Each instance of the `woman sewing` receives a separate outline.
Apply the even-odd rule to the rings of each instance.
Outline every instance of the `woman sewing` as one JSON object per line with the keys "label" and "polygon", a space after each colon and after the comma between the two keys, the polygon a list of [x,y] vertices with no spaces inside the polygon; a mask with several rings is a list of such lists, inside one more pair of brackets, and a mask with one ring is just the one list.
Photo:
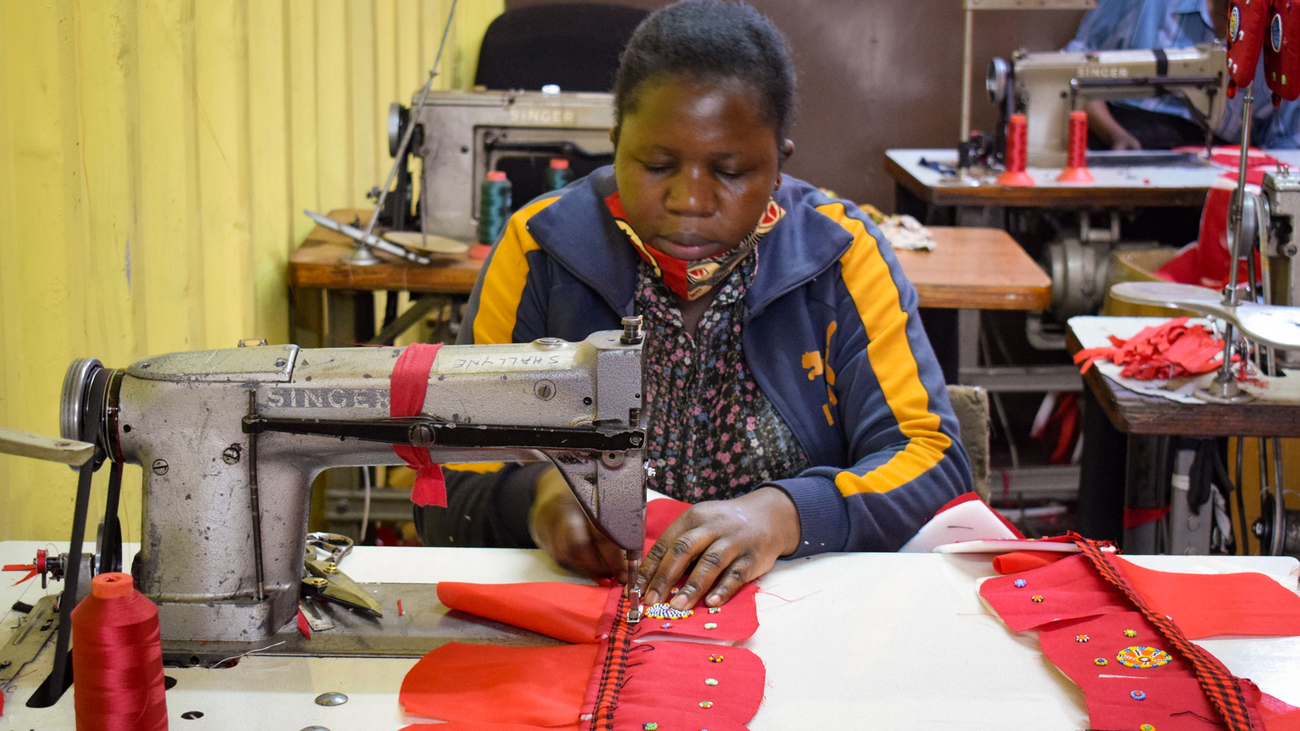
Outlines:
{"label": "woman sewing", "polygon": [[[777,560],[835,551],[895,551],[948,500],[970,489],[969,468],[941,375],[917,315],[917,296],[878,230],[852,204],[828,198],[813,186],[779,172],[795,148],[787,137],[796,107],[794,70],[784,39],[768,20],[745,4],[700,0],[675,4],[650,15],[634,33],[622,57],[615,88],[614,164],[524,207],[512,217],[479,276],[460,335],[462,343],[528,342],[547,335],[578,342],[597,330],[619,329],[622,316],[641,314],[645,329],[643,391],[649,422],[647,454],[655,472],[647,487],[695,505],[664,532],[635,575],[647,604],[666,599],[675,581],[690,577],[670,603],[677,608],[724,603],[740,586],[771,569]],[[590,525],[557,470],[545,465],[508,466],[487,475],[448,474],[450,507],[418,516],[426,543],[464,545],[466,541],[509,546],[538,545],[562,565],[589,575],[618,575],[623,554]]]}

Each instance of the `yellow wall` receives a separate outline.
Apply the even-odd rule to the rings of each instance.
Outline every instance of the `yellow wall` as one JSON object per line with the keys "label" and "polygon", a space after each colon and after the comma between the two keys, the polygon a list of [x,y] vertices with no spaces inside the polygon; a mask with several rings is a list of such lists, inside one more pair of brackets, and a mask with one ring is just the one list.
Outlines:
{"label": "yellow wall", "polygon": [[[0,4],[0,426],[56,435],[62,375],[74,357],[96,357],[114,368],[162,352],[232,346],[241,338],[263,337],[274,343],[288,338],[288,293],[283,279],[286,257],[311,226],[300,210],[367,206],[364,191],[383,181],[389,165],[385,120],[389,101],[409,102],[431,68],[451,0],[3,0]],[[66,539],[75,489],[74,475],[65,467],[0,455],[0,539]],[[469,88],[484,28],[503,8],[503,0],[460,0],[434,89]],[[125,475],[128,536],[138,538],[139,472],[132,466]],[[97,505],[106,473],[97,474]]]}

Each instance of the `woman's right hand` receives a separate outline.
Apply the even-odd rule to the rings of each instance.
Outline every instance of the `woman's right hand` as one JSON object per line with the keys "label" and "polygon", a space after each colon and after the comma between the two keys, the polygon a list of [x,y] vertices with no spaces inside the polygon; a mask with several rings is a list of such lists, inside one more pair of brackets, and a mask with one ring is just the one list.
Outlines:
{"label": "woman's right hand", "polygon": [[627,583],[625,552],[606,537],[589,521],[567,483],[557,469],[550,468],[537,481],[533,504],[529,517],[529,529],[534,542],[564,568],[589,577],[616,577],[619,581]]}

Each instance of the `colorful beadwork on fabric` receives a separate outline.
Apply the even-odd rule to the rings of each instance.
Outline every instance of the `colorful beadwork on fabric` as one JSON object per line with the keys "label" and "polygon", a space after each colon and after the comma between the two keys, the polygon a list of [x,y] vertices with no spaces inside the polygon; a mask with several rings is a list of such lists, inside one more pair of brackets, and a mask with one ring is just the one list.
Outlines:
{"label": "colorful beadwork on fabric", "polygon": [[711,630],[717,628],[717,624],[710,622],[703,625],[705,630]]}
{"label": "colorful beadwork on fabric", "polygon": [[1168,653],[1161,649],[1144,646],[1131,646],[1119,651],[1116,660],[1125,667],[1145,669],[1162,667],[1170,662],[1172,658]]}
{"label": "colorful beadwork on fabric", "polygon": [[712,678],[708,678],[704,681],[707,686],[718,686],[718,680]]}
{"label": "colorful beadwork on fabric", "polygon": [[1035,603],[1041,603],[1044,601],[1044,597],[1040,595],[1035,595],[1030,598]]}
{"label": "colorful beadwork on fabric", "polygon": [[648,607],[644,611],[644,616],[656,619],[686,619],[694,614],[693,610],[679,610],[672,607],[666,603],[657,603]]}
{"label": "colorful beadwork on fabric", "polygon": [[1084,643],[1089,642],[1090,638],[1087,634],[1081,634],[1076,636],[1076,641],[1080,643]]}
{"label": "colorful beadwork on fabric", "polygon": [[1093,662],[1098,666],[1105,666],[1108,664],[1108,660],[1105,658],[1098,658]]}
{"label": "colorful beadwork on fabric", "polygon": [[1077,536],[1072,536],[1084,555],[1104,579],[1124,593],[1150,623],[1192,664],[1198,681],[1210,702],[1231,731],[1249,731],[1253,727],[1239,681],[1217,659],[1187,639],[1168,617],[1155,613],[1132,588],[1108,556],[1103,553],[1098,542]]}
{"label": "colorful beadwork on fabric", "polygon": [[1018,579],[1014,581],[1014,586],[1018,588],[1023,588],[1027,586],[1027,581],[1023,579]]}
{"label": "colorful beadwork on fabric", "polygon": [[1145,692],[1140,690],[1135,690],[1130,693],[1130,695],[1133,699],[1139,701],[1145,700],[1146,696]]}
{"label": "colorful beadwork on fabric", "polygon": [[724,656],[715,654],[709,656],[708,661],[715,663],[720,663],[724,661]]}
{"label": "colorful beadwork on fabric", "polygon": [[701,701],[699,704],[700,708],[708,709],[713,707],[713,702],[709,701]]}
{"label": "colorful beadwork on fabric", "polygon": [[1137,631],[1130,629],[1126,629],[1123,634],[1126,637],[1132,638],[1137,636]]}

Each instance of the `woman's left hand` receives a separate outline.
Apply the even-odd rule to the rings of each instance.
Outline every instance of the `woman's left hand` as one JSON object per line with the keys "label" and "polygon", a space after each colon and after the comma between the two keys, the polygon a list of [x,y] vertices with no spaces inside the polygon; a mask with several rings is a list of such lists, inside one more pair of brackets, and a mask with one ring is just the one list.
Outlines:
{"label": "woman's left hand", "polygon": [[771,569],[778,558],[796,550],[801,532],[797,509],[786,492],[776,487],[764,487],[730,500],[705,502],[694,505],[668,527],[645,556],[639,568],[637,582],[646,605],[661,602],[694,562],[695,566],[685,584],[669,603],[676,609],[689,609],[703,598],[707,606],[717,606],[726,602],[741,586]]}

